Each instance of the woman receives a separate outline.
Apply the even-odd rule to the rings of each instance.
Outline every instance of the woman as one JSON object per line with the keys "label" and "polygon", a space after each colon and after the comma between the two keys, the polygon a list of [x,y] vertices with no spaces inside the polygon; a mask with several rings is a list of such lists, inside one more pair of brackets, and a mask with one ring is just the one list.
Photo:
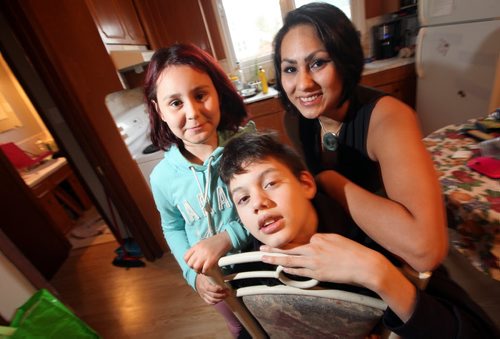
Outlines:
{"label": "woman", "polygon": [[298,150],[302,152],[309,168],[315,175],[322,189],[342,204],[360,230],[352,237],[367,245],[373,240],[420,272],[431,270],[438,266],[447,253],[447,236],[445,216],[439,184],[430,158],[421,141],[421,134],[415,112],[408,106],[396,99],[383,93],[359,85],[364,62],[360,41],[354,26],[341,10],[331,5],[320,3],[314,3],[298,8],[287,15],[284,25],[276,35],[274,61],[278,88],[287,111],[285,122],[288,134]]}

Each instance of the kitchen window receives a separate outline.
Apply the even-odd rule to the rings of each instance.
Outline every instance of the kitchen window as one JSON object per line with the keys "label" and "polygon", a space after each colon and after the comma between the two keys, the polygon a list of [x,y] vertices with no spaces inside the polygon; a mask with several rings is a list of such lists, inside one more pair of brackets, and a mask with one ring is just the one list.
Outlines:
{"label": "kitchen window", "polygon": [[[283,18],[290,10],[315,1],[307,0],[214,0],[219,13],[219,21],[226,50],[228,66],[233,69],[238,61],[244,72],[247,80],[251,80],[256,74],[259,64],[269,71],[272,67],[272,42],[275,35],[283,23]],[[353,22],[360,31],[364,30],[364,9],[364,0],[329,0],[324,1],[340,8]]]}

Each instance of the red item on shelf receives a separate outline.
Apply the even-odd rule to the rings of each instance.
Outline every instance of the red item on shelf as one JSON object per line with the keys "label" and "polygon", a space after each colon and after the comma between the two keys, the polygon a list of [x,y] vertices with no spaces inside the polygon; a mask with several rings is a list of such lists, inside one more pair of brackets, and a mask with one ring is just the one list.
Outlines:
{"label": "red item on shelf", "polygon": [[27,167],[31,167],[41,162],[45,158],[54,153],[51,151],[47,151],[40,154],[33,158],[27,154],[15,144],[12,142],[8,142],[10,143],[0,144],[0,148],[13,165],[18,169],[22,169]]}

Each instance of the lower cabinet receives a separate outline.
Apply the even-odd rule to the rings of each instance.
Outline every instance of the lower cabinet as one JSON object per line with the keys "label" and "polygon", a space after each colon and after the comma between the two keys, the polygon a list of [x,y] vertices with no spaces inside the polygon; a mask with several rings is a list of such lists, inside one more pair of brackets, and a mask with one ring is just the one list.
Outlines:
{"label": "lower cabinet", "polygon": [[366,75],[362,77],[361,84],[371,87],[373,87],[385,92],[399,99],[415,109],[416,83],[415,64],[409,64],[402,66]]}
{"label": "lower cabinet", "polygon": [[249,118],[255,122],[258,130],[262,130],[271,129],[277,131],[282,142],[287,144],[292,145],[285,131],[283,122],[285,111],[279,98],[271,98],[259,101],[247,105],[247,109],[249,114]]}
{"label": "lower cabinet", "polygon": [[93,204],[67,163],[58,168],[43,180],[31,188],[32,192],[43,209],[48,215],[56,229],[63,234],[69,232],[76,223],[76,220],[84,214],[84,212],[92,208]]}

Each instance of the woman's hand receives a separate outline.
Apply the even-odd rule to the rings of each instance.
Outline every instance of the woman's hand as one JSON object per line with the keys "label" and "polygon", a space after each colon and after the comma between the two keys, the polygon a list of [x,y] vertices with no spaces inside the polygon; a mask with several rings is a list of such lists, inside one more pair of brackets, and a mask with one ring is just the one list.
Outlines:
{"label": "woman's hand", "polygon": [[377,256],[378,253],[358,243],[337,234],[316,234],[312,236],[309,244],[301,245],[291,249],[284,250],[268,247],[270,246],[261,246],[261,251],[267,252],[284,253],[290,255],[289,257],[277,257],[263,256],[262,261],[276,265],[282,265],[287,273],[313,278],[322,281],[365,285],[370,279],[371,264]]}
{"label": "woman's hand", "polygon": [[196,278],[196,289],[201,298],[208,304],[215,304],[225,299],[228,295],[228,291],[225,287],[218,285],[214,282],[212,282],[208,276],[202,274],[198,274]]}
{"label": "woman's hand", "polygon": [[219,258],[226,254],[232,247],[231,241],[226,231],[200,241],[185,253],[184,258],[188,266],[198,273],[207,273],[210,268],[217,264]]}
{"label": "woman's hand", "polygon": [[358,243],[337,234],[315,234],[311,239],[309,244],[298,246],[292,249],[282,250],[261,245],[261,251],[267,252],[286,253],[289,257],[280,257],[262,256],[262,262],[283,266],[285,272],[296,275],[304,276],[327,282],[343,283],[363,286],[377,293],[398,316],[404,323],[410,318],[415,308],[416,302],[416,289],[410,281],[380,253],[372,250]]}

